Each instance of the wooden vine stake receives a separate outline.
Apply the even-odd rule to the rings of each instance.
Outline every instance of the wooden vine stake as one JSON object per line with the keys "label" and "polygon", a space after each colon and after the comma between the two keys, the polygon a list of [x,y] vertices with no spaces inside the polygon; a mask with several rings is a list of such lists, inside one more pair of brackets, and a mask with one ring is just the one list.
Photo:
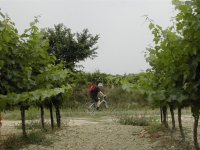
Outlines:
{"label": "wooden vine stake", "polygon": [[2,122],[2,117],[0,112],[0,142],[2,140],[1,136],[1,132]]}

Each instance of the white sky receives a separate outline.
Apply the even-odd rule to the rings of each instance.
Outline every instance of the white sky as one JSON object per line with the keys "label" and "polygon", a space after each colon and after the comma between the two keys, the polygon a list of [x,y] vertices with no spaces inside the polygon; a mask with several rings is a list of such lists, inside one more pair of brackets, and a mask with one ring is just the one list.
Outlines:
{"label": "white sky", "polygon": [[54,24],[63,23],[68,27],[72,29],[73,32],[79,32],[86,28],[88,28],[91,34],[99,34],[100,38],[98,42],[99,49],[97,51],[99,56],[93,60],[89,60],[80,63],[85,67],[85,71],[90,72],[99,71],[113,74],[136,73],[146,70],[149,67],[144,58],[144,52],[147,46],[152,43],[152,37],[148,27],[148,22],[145,22],[145,18],[144,15],[148,15],[152,19],[158,24],[164,27],[170,25],[170,20],[173,15],[174,17],[174,9],[171,3],[171,0],[0,0],[0,7],[3,13],[7,13],[15,23],[20,32],[26,29],[35,16],[41,15],[40,22],[40,27],[53,27]]}

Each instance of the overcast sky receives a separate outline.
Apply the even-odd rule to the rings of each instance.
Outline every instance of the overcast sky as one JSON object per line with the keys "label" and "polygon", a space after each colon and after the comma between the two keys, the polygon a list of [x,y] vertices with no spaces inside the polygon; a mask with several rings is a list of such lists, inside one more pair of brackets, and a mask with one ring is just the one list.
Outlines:
{"label": "overcast sky", "polygon": [[15,23],[20,32],[27,28],[34,17],[40,15],[40,27],[53,27],[54,24],[62,23],[66,26],[72,29],[73,32],[79,32],[86,28],[93,34],[99,34],[100,38],[98,42],[98,57],[93,60],[87,60],[81,63],[85,68],[84,70],[88,72],[93,72],[97,70],[104,72],[113,74],[138,73],[145,70],[149,67],[144,58],[144,53],[146,49],[152,42],[152,36],[148,28],[148,22],[145,22],[145,18],[144,15],[148,15],[152,19],[158,24],[164,27],[170,26],[170,20],[173,15],[174,17],[174,9],[171,3],[171,0],[0,0],[0,7],[2,12],[8,14]]}

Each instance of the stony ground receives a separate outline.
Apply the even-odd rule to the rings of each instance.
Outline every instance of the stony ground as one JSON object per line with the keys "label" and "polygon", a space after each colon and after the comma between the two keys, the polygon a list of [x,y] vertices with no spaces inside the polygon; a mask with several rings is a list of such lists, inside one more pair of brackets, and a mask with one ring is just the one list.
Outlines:
{"label": "stony ground", "polygon": [[[80,117],[80,118],[75,117],[63,119],[63,125],[61,130],[56,130],[56,133],[46,135],[53,139],[53,143],[47,146],[41,145],[30,145],[27,147],[23,148],[23,150],[155,150],[159,149],[164,150],[174,150],[181,149],[179,150],[185,149],[191,150],[191,147],[186,146],[186,147],[177,146],[177,141],[170,135],[166,135],[162,132],[151,135],[146,131],[144,127],[136,126],[125,125],[121,125],[117,123],[110,117],[102,117],[97,119],[87,118]],[[1,139],[6,135],[14,133],[20,133],[21,131],[20,129],[16,129],[14,126],[20,123],[19,121],[4,121],[1,130]]]}
{"label": "stony ground", "polygon": [[71,120],[70,121],[67,126],[63,127],[62,130],[56,132],[55,135],[55,141],[52,145],[46,146],[38,146],[32,145],[27,148],[29,149],[60,150],[115,150],[151,150],[151,144],[150,139],[148,139],[140,137],[140,133],[143,131],[143,127],[139,127],[120,125],[113,122],[109,119],[100,120],[96,121],[92,121],[85,118],[75,118]]}

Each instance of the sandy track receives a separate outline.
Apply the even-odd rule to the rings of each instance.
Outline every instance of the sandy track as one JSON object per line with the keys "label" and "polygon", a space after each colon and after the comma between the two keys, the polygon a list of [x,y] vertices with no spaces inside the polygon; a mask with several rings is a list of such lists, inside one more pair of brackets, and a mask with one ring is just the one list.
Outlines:
{"label": "sandy track", "polygon": [[120,125],[113,122],[109,119],[100,120],[96,121],[92,121],[84,118],[76,118],[78,119],[73,119],[69,121],[67,126],[62,127],[62,130],[60,130],[56,131],[53,135],[51,134],[50,136],[53,136],[54,142],[53,144],[48,146],[36,145],[31,145],[28,147],[23,149],[36,150],[152,150],[151,145],[150,139],[146,138],[142,138],[141,139],[140,134],[143,129],[142,127],[137,127],[125,125]]}
{"label": "sandy track", "polygon": [[[56,130],[55,133],[47,134],[47,137],[53,138],[53,144],[47,146],[41,145],[30,145],[27,147],[23,148],[23,150],[84,150],[149,150],[160,149],[164,142],[165,146],[161,149],[165,150],[165,147],[168,150],[182,150],[182,147],[179,148],[174,142],[169,135],[164,135],[164,133],[154,134],[156,135],[151,136],[145,131],[143,127],[137,126],[121,125],[115,122],[112,117],[107,117],[93,118],[95,117],[83,118],[72,117],[70,118],[62,118],[62,130]],[[10,134],[21,134],[21,129],[17,129],[13,126],[19,125],[21,121],[8,121],[4,120],[3,125],[1,129],[1,138],[5,138]],[[190,128],[191,130],[192,117],[187,115],[183,117],[184,127]],[[191,136],[192,131],[188,129],[189,134],[188,139],[188,141],[191,141],[192,134]],[[179,132],[176,132],[174,136],[179,138]],[[27,121],[28,124],[34,121]],[[38,122],[40,120],[33,120]],[[191,148],[187,149],[191,150]],[[48,122],[50,121],[46,120]]]}

